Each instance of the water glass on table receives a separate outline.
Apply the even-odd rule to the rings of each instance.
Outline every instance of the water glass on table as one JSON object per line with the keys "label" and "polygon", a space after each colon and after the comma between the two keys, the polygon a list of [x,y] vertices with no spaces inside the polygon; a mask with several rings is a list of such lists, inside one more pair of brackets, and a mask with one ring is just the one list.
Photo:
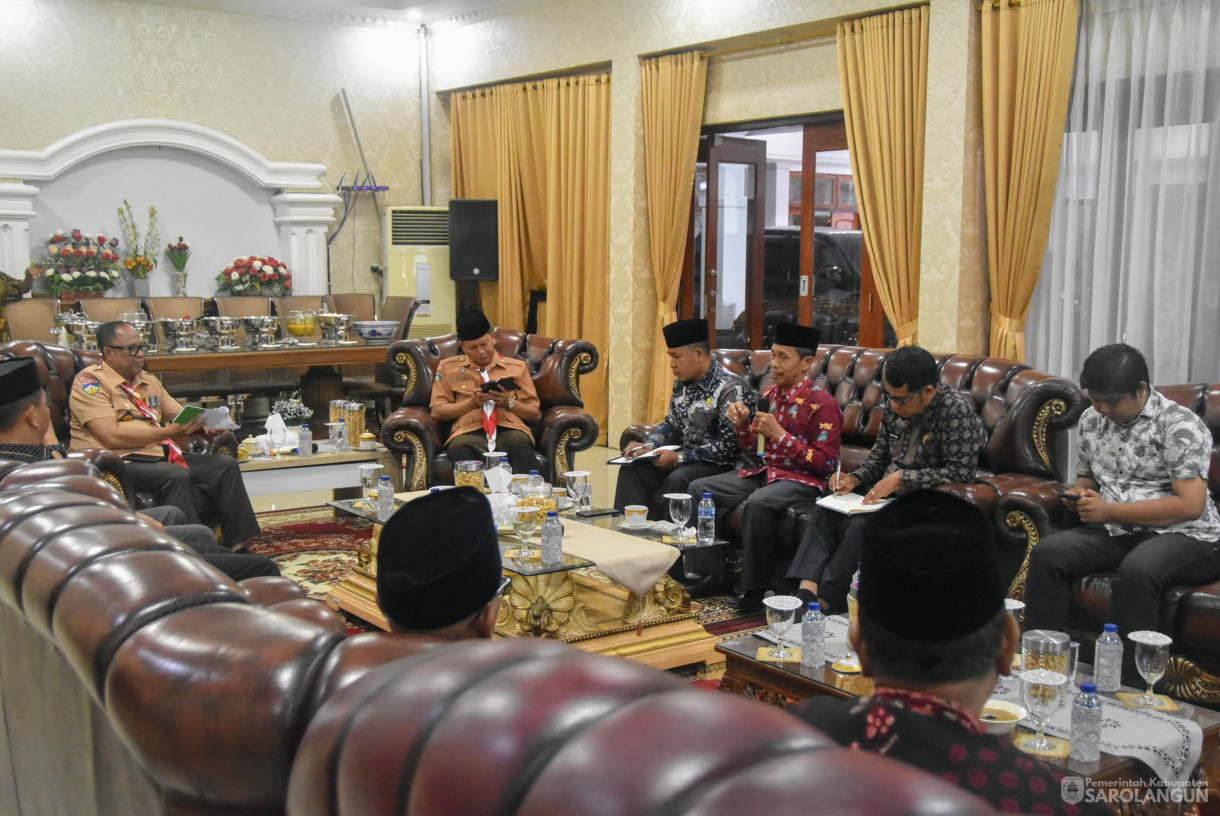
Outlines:
{"label": "water glass on table", "polygon": [[563,474],[564,482],[570,499],[577,505],[577,509],[588,509],[591,505],[591,485],[589,481],[590,471],[568,471]]}
{"label": "water glass on table", "polygon": [[766,608],[766,617],[769,627],[777,639],[777,645],[767,652],[769,657],[778,661],[788,660],[793,654],[785,649],[783,637],[791,627],[794,622],[795,613],[803,604],[799,598],[792,596],[772,596],[764,599],[764,604]]}
{"label": "water glass on table", "polygon": [[1025,747],[1034,751],[1050,751],[1056,746],[1044,733],[1046,724],[1058,709],[1066,695],[1068,681],[1065,674],[1044,669],[1024,670],[1020,676],[1022,698],[1036,731],[1035,736],[1026,741]]}
{"label": "water glass on table", "polygon": [[1137,669],[1148,685],[1146,693],[1134,699],[1139,705],[1155,707],[1161,703],[1154,691],[1154,685],[1164,674],[1168,665],[1172,640],[1168,635],[1154,631],[1140,630],[1129,634],[1128,638],[1135,644],[1135,661]]}
{"label": "water glass on table", "polygon": [[691,518],[692,506],[692,496],[688,493],[669,493],[663,495],[669,502],[669,510],[671,518],[678,528],[672,536],[674,541],[689,541],[685,524]]}

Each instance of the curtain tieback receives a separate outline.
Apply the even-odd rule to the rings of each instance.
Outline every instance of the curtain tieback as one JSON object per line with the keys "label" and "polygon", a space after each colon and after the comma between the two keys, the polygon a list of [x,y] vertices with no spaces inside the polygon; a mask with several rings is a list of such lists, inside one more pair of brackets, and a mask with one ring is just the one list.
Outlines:
{"label": "curtain tieback", "polygon": [[1011,334],[1019,334],[1024,332],[1025,324],[1025,318],[1013,318],[994,312],[991,314],[992,328]]}
{"label": "curtain tieback", "polygon": [[893,327],[898,339],[898,345],[901,346],[914,344],[916,340],[918,328],[918,317]]}

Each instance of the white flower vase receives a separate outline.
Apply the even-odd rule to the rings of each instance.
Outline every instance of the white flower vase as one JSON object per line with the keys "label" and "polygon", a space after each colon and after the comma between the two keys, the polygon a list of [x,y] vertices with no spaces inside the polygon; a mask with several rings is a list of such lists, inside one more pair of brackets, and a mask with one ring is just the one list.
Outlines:
{"label": "white flower vase", "polygon": [[175,272],[175,297],[187,297],[187,275],[185,270]]}
{"label": "white flower vase", "polygon": [[146,278],[144,279],[132,279],[133,296],[139,298],[145,298],[150,296],[150,281]]}

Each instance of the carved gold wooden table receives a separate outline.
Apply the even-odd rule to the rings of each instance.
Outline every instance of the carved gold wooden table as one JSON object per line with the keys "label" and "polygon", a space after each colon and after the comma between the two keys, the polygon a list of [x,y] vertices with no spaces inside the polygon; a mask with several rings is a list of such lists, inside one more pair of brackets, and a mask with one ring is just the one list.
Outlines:
{"label": "carved gold wooden table", "polygon": [[[500,542],[503,569],[512,579],[511,588],[501,605],[496,627],[497,634],[506,637],[540,637],[564,641],[586,651],[622,657],[659,668],[667,668],[715,661],[715,639],[699,624],[686,589],[663,572],[644,593],[636,594],[600,571],[592,561],[565,552],[563,564],[549,567],[542,565],[537,555],[527,560],[514,556],[519,542],[502,536]],[[359,548],[352,574],[328,593],[327,604],[355,615],[388,631],[389,626],[376,601],[376,558],[381,526],[375,523],[372,538]],[[352,501],[329,503],[343,512],[349,512],[375,521],[375,513],[357,508]],[[566,516],[563,521],[570,531],[582,523]],[[614,531],[613,536],[622,536],[624,547],[633,541],[632,537]]]}

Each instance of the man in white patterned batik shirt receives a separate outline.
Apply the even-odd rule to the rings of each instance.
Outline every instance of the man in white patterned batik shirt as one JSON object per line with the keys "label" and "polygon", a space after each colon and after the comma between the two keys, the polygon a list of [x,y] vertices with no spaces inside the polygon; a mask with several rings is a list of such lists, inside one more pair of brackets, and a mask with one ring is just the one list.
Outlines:
{"label": "man in white patterned batik shirt", "polygon": [[[1079,515],[1083,525],[1046,537],[1032,551],[1025,595],[1028,628],[1065,629],[1070,586],[1082,576],[1096,572],[1113,572],[1110,612],[1121,634],[1157,628],[1161,596],[1168,588],[1181,584],[1202,585],[1220,576],[1220,517],[1210,495],[1207,480],[1213,438],[1204,422],[1195,413],[1160,394],[1150,385],[1147,365],[1140,351],[1123,343],[1097,348],[1084,362],[1080,381],[1091,402],[1080,421],[1078,476],[1063,504]],[[1123,683],[1139,686],[1133,647],[1124,649]]]}

